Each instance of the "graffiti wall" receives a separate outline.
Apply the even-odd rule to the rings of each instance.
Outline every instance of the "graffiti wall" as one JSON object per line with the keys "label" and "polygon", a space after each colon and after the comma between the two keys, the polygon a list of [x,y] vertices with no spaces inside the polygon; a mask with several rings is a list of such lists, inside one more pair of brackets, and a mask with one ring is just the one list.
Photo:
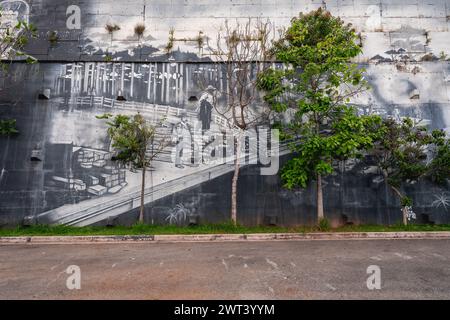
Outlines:
{"label": "graffiti wall", "polygon": [[[165,1],[135,0],[71,1],[32,0],[26,1],[1,1],[2,25],[26,19],[38,27],[38,37],[27,46],[27,52],[39,59],[40,63],[32,65],[14,62],[0,80],[0,118],[16,118],[20,135],[0,138],[0,225],[23,223],[63,223],[75,225],[134,223],[140,201],[140,173],[128,169],[112,160],[113,152],[104,121],[97,118],[104,114],[141,114],[157,127],[157,139],[170,139],[148,173],[145,197],[147,222],[181,224],[224,221],[229,218],[233,162],[228,161],[234,147],[224,132],[230,129],[226,119],[211,107],[212,100],[227,87],[225,72],[212,62],[210,45],[225,20],[247,19],[250,11],[255,17],[270,18],[275,29],[288,25],[291,16],[323,6],[361,30],[364,52],[356,61],[365,67],[372,90],[359,95],[352,101],[362,113],[374,113],[399,118],[408,116],[429,127],[443,129],[450,133],[450,63],[446,60],[450,51],[450,4],[440,0],[426,1],[403,0],[391,1],[264,1]],[[248,224],[312,224],[314,220],[314,189],[287,191],[282,188],[277,171],[261,174],[264,168],[278,168],[289,156],[286,146],[280,145],[276,155],[267,128],[262,126],[247,135],[243,149],[243,172],[239,181],[239,221]],[[348,223],[396,223],[402,218],[399,205],[374,168],[361,161],[342,163],[334,175],[325,182],[326,213],[333,221]],[[424,184],[409,186],[419,221],[450,222],[450,188]],[[138,35],[135,31],[136,24],[145,24],[144,32]],[[118,26],[110,33],[105,25]]]}

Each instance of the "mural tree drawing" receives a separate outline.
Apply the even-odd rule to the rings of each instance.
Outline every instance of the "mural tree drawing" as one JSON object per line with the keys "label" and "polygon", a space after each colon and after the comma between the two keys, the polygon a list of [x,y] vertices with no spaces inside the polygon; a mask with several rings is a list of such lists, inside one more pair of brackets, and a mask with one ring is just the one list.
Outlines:
{"label": "mural tree drawing", "polygon": [[107,122],[108,128],[107,132],[111,140],[111,145],[115,152],[113,159],[134,170],[142,170],[141,195],[141,199],[139,219],[140,224],[144,222],[145,188],[146,179],[145,178],[147,170],[151,168],[153,160],[161,153],[165,146],[165,138],[157,140],[156,126],[149,124],[142,115],[138,113],[134,116],[120,115],[113,116],[108,114],[98,117],[100,119],[112,119]]}
{"label": "mural tree drawing", "polygon": [[292,20],[291,25],[274,45],[274,52],[276,59],[284,63],[284,67],[269,69],[259,77],[258,86],[266,92],[265,99],[276,112],[292,111],[293,115],[287,123],[281,124],[282,134],[286,137],[294,138],[294,142],[290,144],[294,156],[282,170],[282,178],[286,187],[290,189],[297,187],[306,188],[311,180],[316,180],[316,190],[317,217],[319,224],[326,222],[324,212],[322,178],[334,172],[334,162],[361,156],[364,151],[371,147],[378,133],[376,127],[382,120],[377,116],[358,116],[354,108],[349,105],[350,98],[368,89],[368,85],[363,78],[364,70],[349,62],[360,53],[362,49],[357,42],[358,36],[350,24],[346,24],[326,11],[319,9],[308,14],[302,14]]}
{"label": "mural tree drawing", "polygon": [[[226,120],[229,128],[233,131],[234,151],[234,172],[232,180],[231,199],[231,221],[237,225],[237,191],[241,162],[243,139],[245,132],[260,125],[268,123],[270,108],[261,101],[257,86],[257,76],[269,66],[268,61],[273,34],[273,28],[270,21],[248,19],[246,23],[235,22],[232,26],[227,20],[218,33],[214,48],[209,48],[215,60],[215,67],[219,70],[223,70],[228,85],[222,92],[214,91],[212,102],[214,110]],[[225,99],[225,106],[221,105],[218,101],[220,96]]]}

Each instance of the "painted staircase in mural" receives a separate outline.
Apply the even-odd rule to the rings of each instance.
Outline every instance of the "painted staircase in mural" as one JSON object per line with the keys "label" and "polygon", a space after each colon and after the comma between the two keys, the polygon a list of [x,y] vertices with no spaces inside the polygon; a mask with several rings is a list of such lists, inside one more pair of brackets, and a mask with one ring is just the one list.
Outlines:
{"label": "painted staircase in mural", "polygon": [[[123,195],[109,195],[99,198],[90,199],[75,205],[68,205],[40,214],[37,218],[37,223],[63,224],[73,226],[88,226],[109,218],[113,218],[130,211],[139,207],[141,198],[140,187],[137,187]],[[148,204],[177,192],[179,192],[217,178],[234,170],[234,164],[230,163],[220,165],[204,169],[161,184],[153,187],[149,187],[145,189],[144,203]],[[287,154],[289,152],[287,146],[284,145],[280,147],[280,156]]]}
{"label": "painted staircase in mural", "polygon": [[[73,226],[88,226],[108,219],[112,219],[139,207],[141,198],[141,186],[131,187],[121,194],[121,189],[127,186],[125,179],[125,169],[116,169],[110,174],[102,174],[104,178],[100,184],[95,176],[91,178],[98,182],[88,187],[82,180],[59,177],[54,177],[57,182],[71,185],[74,190],[81,188],[87,189],[93,197],[75,204],[67,204],[40,214],[36,217],[28,217],[36,223],[43,224],[63,224]],[[173,125],[179,123],[181,117],[186,117],[191,124],[199,115],[195,112],[175,107],[128,101],[119,101],[104,97],[86,96],[82,97],[78,96],[66,99],[59,97],[52,99],[63,108],[83,110],[84,109],[97,109],[103,112],[122,113],[128,112],[132,113],[141,112],[151,123],[158,124],[155,144],[159,145],[159,141],[173,135]],[[199,185],[233,171],[235,164],[232,161],[217,165],[207,165],[200,168],[192,168],[187,175],[184,170],[176,177],[145,189],[144,203],[149,204],[170,195]],[[248,141],[248,152],[249,156],[244,154],[241,159],[242,167],[255,162],[259,146],[259,141]],[[173,170],[173,154],[174,143],[169,143],[155,160],[170,166]],[[95,152],[85,148],[76,148],[77,155],[76,160],[82,164],[92,161],[83,162],[83,158],[87,157],[96,163],[106,161],[102,159],[96,161]],[[221,130],[227,129],[228,125],[226,119],[217,114],[212,113],[212,122]],[[281,155],[288,154],[287,144],[283,144],[277,152]],[[190,132],[194,140],[198,141],[199,137],[197,137],[191,127]]]}

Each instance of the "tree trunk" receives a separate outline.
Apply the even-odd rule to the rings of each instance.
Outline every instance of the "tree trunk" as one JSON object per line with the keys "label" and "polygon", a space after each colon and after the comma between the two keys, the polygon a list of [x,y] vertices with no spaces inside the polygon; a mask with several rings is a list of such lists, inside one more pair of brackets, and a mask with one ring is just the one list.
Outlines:
{"label": "tree trunk", "polygon": [[320,174],[318,174],[317,177],[317,212],[318,224],[324,217],[323,198],[322,182],[322,178]]}
{"label": "tree trunk", "polygon": [[403,218],[403,223],[406,227],[408,225],[407,212],[407,208],[405,207],[402,208]]}
{"label": "tree trunk", "polygon": [[141,199],[140,210],[139,221],[140,223],[144,223],[144,219],[145,205],[144,201],[145,189],[145,180],[146,168],[144,167],[142,171],[142,176],[141,195]]}
{"label": "tree trunk", "polygon": [[[407,209],[406,207],[402,207],[403,223],[406,227],[408,224],[407,213]],[[396,187],[392,186],[391,185],[391,189],[396,193],[399,198],[400,202],[402,202],[403,195],[402,194]]]}
{"label": "tree trunk", "polygon": [[235,139],[235,152],[236,156],[235,161],[235,168],[233,177],[232,181],[231,200],[231,220],[232,222],[236,227],[237,223],[237,191],[238,183],[240,168],[240,137],[236,138]]}

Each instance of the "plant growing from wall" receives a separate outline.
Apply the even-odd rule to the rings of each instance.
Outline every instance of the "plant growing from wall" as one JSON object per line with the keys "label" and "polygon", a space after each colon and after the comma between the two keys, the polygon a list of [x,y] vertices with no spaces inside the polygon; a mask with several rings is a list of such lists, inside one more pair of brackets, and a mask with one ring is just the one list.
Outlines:
{"label": "plant growing from wall", "polygon": [[139,36],[137,37],[142,37],[146,29],[146,28],[145,24],[141,23],[137,23],[139,24],[136,24],[134,29],[135,35]]}
{"label": "plant growing from wall", "polygon": [[121,30],[120,26],[116,24],[106,24],[105,28],[109,34],[111,34],[117,31]]}
{"label": "plant growing from wall", "polygon": [[139,45],[142,38],[146,29],[146,27],[144,23],[139,23],[135,25],[134,30],[135,35],[138,37]]}
{"label": "plant growing from wall", "polygon": [[[236,226],[237,222],[237,192],[241,163],[241,151],[245,132],[255,128],[260,125],[269,123],[270,108],[262,102],[256,109],[254,104],[261,101],[257,86],[257,75],[265,70],[271,64],[267,62],[270,49],[270,41],[261,41],[261,36],[268,40],[272,35],[272,24],[268,21],[248,19],[246,23],[236,22],[232,27],[227,20],[218,35],[214,47],[209,48],[215,60],[215,69],[222,72],[228,85],[221,93],[217,90],[214,94],[213,105],[215,112],[225,119],[229,128],[233,131],[234,151],[234,171],[232,179],[231,196],[231,220]],[[219,103],[218,96],[223,96],[225,106]]]}
{"label": "plant growing from wall", "polygon": [[121,30],[120,26],[116,24],[111,24],[109,23],[105,25],[105,29],[108,33],[110,35],[110,39],[111,45],[112,47],[113,38],[113,34],[118,31]]}
{"label": "plant growing from wall", "polygon": [[107,133],[111,140],[111,146],[115,153],[113,159],[134,170],[142,170],[141,191],[141,199],[139,219],[140,224],[144,222],[144,216],[146,173],[151,166],[153,161],[162,151],[166,144],[164,137],[157,142],[156,126],[149,124],[143,116],[139,113],[133,116],[123,115],[116,115],[114,118],[110,113],[96,118],[101,119],[107,119],[108,128]]}
{"label": "plant growing from wall", "polygon": [[58,41],[59,40],[59,36],[57,31],[50,31],[48,35],[48,39],[51,45],[55,45]]}
{"label": "plant growing from wall", "polygon": [[285,64],[285,68],[271,68],[259,77],[258,86],[266,92],[265,99],[277,113],[291,110],[294,114],[289,123],[280,125],[285,137],[296,138],[290,146],[294,156],[281,171],[285,187],[292,189],[297,187],[306,188],[311,181],[315,180],[316,186],[317,221],[320,225],[325,218],[322,181],[324,177],[334,173],[334,162],[352,158],[361,157],[364,151],[370,148],[379,133],[377,128],[382,119],[376,116],[359,116],[349,104],[350,98],[363,91],[367,90],[368,86],[363,77],[364,70],[349,61],[362,52],[358,40],[358,36],[352,26],[333,16],[325,10],[319,9],[293,19],[290,26],[275,45],[274,52],[277,59]]}
{"label": "plant growing from wall", "polygon": [[199,31],[198,36],[196,38],[197,46],[199,50],[200,53],[201,51],[202,50],[205,43],[205,41],[204,36],[202,31]]}
{"label": "plant growing from wall", "polygon": [[176,38],[175,40],[175,29],[173,28],[172,27],[169,31],[169,36],[168,43],[166,45],[165,50],[167,54],[170,54],[173,49]]}
{"label": "plant growing from wall", "polygon": [[175,45],[175,42],[195,42],[197,45],[197,49],[198,47],[200,53],[205,44],[205,37],[202,31],[199,31],[198,35],[196,37],[192,38],[176,38],[175,35],[175,31],[172,27],[169,31],[169,37],[168,42],[164,48],[167,54],[170,54],[173,49]]}

